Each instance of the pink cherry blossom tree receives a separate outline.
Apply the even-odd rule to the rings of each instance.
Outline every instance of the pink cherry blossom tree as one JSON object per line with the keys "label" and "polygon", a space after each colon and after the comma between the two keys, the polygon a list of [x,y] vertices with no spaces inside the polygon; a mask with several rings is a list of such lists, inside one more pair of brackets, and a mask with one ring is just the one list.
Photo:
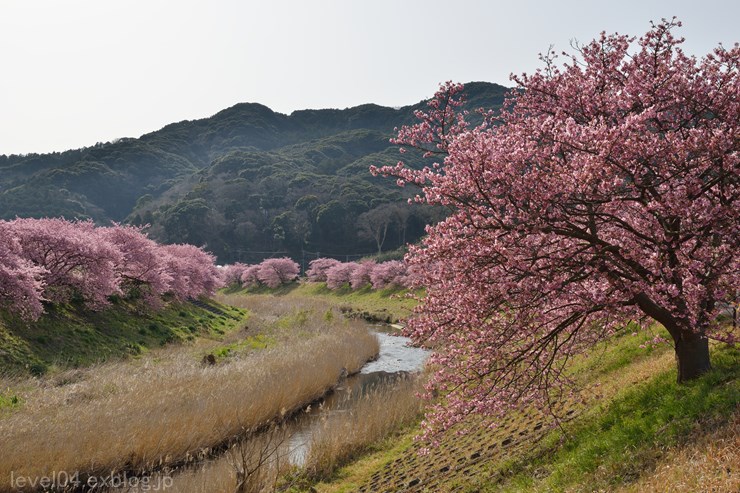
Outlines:
{"label": "pink cherry blossom tree", "polygon": [[37,219],[28,218],[0,222],[0,306],[31,320],[37,319],[43,311],[42,302],[55,303],[67,303],[76,299],[83,300],[88,308],[99,309],[109,304],[111,296],[123,294],[133,299],[141,300],[148,308],[159,308],[162,303],[162,295],[170,293],[180,300],[211,294],[222,284],[212,256],[193,245],[176,245],[160,246],[145,235],[140,228],[120,225],[97,227],[90,221],[69,221],[62,219]]}
{"label": "pink cherry blossom tree", "polygon": [[405,264],[405,273],[396,281],[402,286],[408,289],[412,289],[413,290],[425,287],[425,283],[428,277],[428,272],[432,269],[436,268],[436,264]]}
{"label": "pink cherry blossom tree", "polygon": [[460,85],[444,84],[425,112],[419,112],[421,123],[400,129],[396,143],[439,157],[438,163],[420,170],[399,165],[372,170],[424,188],[417,201],[446,206],[453,211],[446,220],[430,228],[422,245],[412,248],[407,261],[424,268],[425,299],[406,329],[416,342],[436,350],[431,363],[437,371],[428,388],[445,396],[425,421],[428,433],[457,424],[468,413],[480,413],[494,420],[513,406],[545,401],[550,390],[564,383],[563,368],[569,359],[607,337],[629,320],[656,321],[664,326],[674,345],[680,383],[710,370],[708,339],[715,334],[718,311],[732,301],[740,278],[737,259],[740,248],[740,79],[740,47],[718,48],[700,59],[685,56],[673,32],[680,22],[663,20],[639,39],[603,34],[558,64],[553,52],[543,56],[544,67],[533,74],[512,78],[518,84],[499,115],[484,113],[483,123],[471,128],[459,110]]}
{"label": "pink cherry blossom tree", "polygon": [[359,265],[355,262],[348,262],[344,263],[340,263],[328,269],[326,273],[327,279],[326,283],[328,288],[334,290],[338,289],[349,283],[351,278],[352,273]]}
{"label": "pink cherry blossom tree", "polygon": [[222,285],[218,270],[215,265],[215,259],[213,255],[196,246],[185,244],[159,245],[159,253],[162,263],[172,280],[169,286],[169,293],[181,301],[211,295]]}
{"label": "pink cherry blossom tree", "polygon": [[404,286],[404,279],[406,275],[406,266],[404,262],[392,260],[376,264],[370,274],[370,279],[374,289],[382,289],[391,285],[400,286]]}
{"label": "pink cherry blossom tree", "polygon": [[142,300],[148,306],[154,308],[161,306],[162,302],[161,296],[168,291],[173,279],[161,257],[160,247],[157,243],[147,237],[141,228],[122,225],[117,225],[98,229],[99,234],[118,249],[121,254],[120,262],[115,265],[120,281],[120,289],[129,297]]}
{"label": "pink cherry blossom tree", "polygon": [[44,298],[54,303],[66,303],[79,296],[90,308],[97,309],[107,305],[109,296],[120,293],[119,284],[119,274],[115,266],[122,264],[122,254],[116,247],[104,238],[91,221],[71,221],[56,219],[17,219],[8,223],[13,235],[17,240],[24,258],[43,271],[42,278],[44,285]]}
{"label": "pink cherry blossom tree", "polygon": [[259,286],[260,282],[258,274],[260,267],[259,263],[254,265],[248,265],[244,270],[241,277],[241,282],[244,287],[254,287]]}
{"label": "pink cherry blossom tree", "polygon": [[371,284],[371,275],[377,264],[375,261],[363,261],[356,264],[356,266],[352,271],[349,279],[350,285],[354,291]]}
{"label": "pink cherry blossom tree", "polygon": [[245,271],[249,266],[246,264],[237,262],[237,263],[226,265],[219,269],[221,280],[224,286],[242,286],[242,277]]}
{"label": "pink cherry blossom tree", "polygon": [[300,271],[300,266],[290,258],[285,257],[283,258],[273,258],[264,260],[259,266],[257,272],[257,276],[260,282],[271,288],[275,288],[281,285],[290,283],[298,278]]}
{"label": "pink cherry blossom tree", "polygon": [[312,282],[327,282],[327,271],[331,268],[341,263],[340,261],[330,258],[319,258],[309,262],[309,268],[306,272],[307,279]]}
{"label": "pink cherry blossom tree", "polygon": [[25,319],[32,320],[38,319],[43,311],[42,299],[43,287],[42,279],[45,272],[43,268],[35,266],[29,261],[22,257],[22,249],[10,226],[5,222],[0,222],[0,306],[19,315]]}

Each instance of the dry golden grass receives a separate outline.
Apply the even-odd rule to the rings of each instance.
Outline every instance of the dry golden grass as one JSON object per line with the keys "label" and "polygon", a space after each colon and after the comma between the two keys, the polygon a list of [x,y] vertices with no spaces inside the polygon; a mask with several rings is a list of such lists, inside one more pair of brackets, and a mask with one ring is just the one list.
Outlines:
{"label": "dry golden grass", "polygon": [[289,458],[288,438],[290,429],[283,425],[278,425],[233,444],[225,453],[216,459],[196,467],[192,467],[173,476],[156,476],[152,478],[154,484],[164,484],[164,481],[169,481],[168,490],[179,493],[254,493],[275,491],[278,483],[284,475],[288,474],[292,469]]}
{"label": "dry golden grass", "polygon": [[406,377],[393,384],[367,391],[349,411],[341,413],[334,413],[325,418],[320,428],[313,434],[304,466],[306,474],[314,480],[326,479],[339,467],[366,451],[369,446],[388,436],[388,434],[414,422],[419,418],[423,408],[423,403],[417,395],[422,389],[419,377]]}
{"label": "dry golden grass", "polygon": [[[23,408],[1,418],[0,490],[8,485],[11,474],[33,478],[59,471],[109,475],[111,471],[138,471],[207,454],[209,449],[290,412],[319,397],[335,384],[344,370],[354,372],[378,353],[378,341],[361,325],[351,325],[314,305],[303,311],[294,300],[291,307],[259,301],[263,306],[248,306],[253,313],[250,323],[261,324],[263,329],[270,329],[278,342],[271,348],[231,358],[216,366],[203,366],[191,347],[182,347],[151,354],[139,360],[106,364],[92,369],[71,371],[45,380],[14,383],[14,387],[22,390]],[[289,316],[279,317],[287,311]]]}
{"label": "dry golden grass", "polygon": [[730,423],[709,433],[697,436],[693,443],[670,450],[660,461],[654,471],[633,485],[620,489],[620,493],[653,493],[696,492],[733,493],[740,491],[740,411]]}

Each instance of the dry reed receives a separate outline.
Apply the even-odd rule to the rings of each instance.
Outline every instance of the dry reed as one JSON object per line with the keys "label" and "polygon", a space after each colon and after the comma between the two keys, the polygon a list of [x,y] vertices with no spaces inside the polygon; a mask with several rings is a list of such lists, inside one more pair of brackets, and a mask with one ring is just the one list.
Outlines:
{"label": "dry reed", "polygon": [[422,389],[418,375],[402,378],[394,384],[368,390],[351,409],[346,412],[329,414],[324,420],[321,426],[312,436],[304,467],[306,475],[313,480],[327,479],[339,467],[347,463],[393,432],[415,422],[419,418],[423,408],[423,403],[417,395]]}
{"label": "dry reed", "polygon": [[655,470],[633,485],[619,489],[623,493],[660,492],[664,493],[683,492],[700,492],[733,493],[740,491],[740,412],[735,414],[731,422],[699,437],[695,442],[671,450],[661,460]]}
{"label": "dry reed", "polygon": [[[11,473],[16,477],[37,478],[61,471],[105,476],[119,471],[142,471],[208,455],[210,448],[227,444],[230,440],[291,412],[321,396],[334,385],[345,371],[354,372],[378,353],[378,340],[361,325],[351,325],[314,306],[302,312],[299,306],[280,306],[275,302],[254,308],[250,322],[272,328],[278,342],[273,348],[230,359],[224,364],[204,367],[188,346],[146,356],[140,360],[105,364],[93,369],[72,371],[41,381],[15,382],[15,388],[24,388],[22,409],[0,418],[0,490],[9,486]],[[279,313],[287,309],[292,316],[281,319]]]}

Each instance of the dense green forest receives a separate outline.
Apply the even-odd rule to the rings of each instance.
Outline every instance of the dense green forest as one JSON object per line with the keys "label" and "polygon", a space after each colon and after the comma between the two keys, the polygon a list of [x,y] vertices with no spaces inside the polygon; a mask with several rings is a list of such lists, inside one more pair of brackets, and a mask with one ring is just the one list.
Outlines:
{"label": "dense green forest", "polygon": [[[151,225],[149,234],[160,241],[193,243],[205,247],[218,256],[220,262],[255,262],[280,252],[298,259],[302,256],[352,256],[396,249],[404,243],[416,241],[423,233],[424,225],[439,219],[445,211],[407,206],[406,199],[415,191],[398,188],[392,180],[370,176],[368,166],[395,163],[399,158],[398,149],[388,141],[394,134],[394,128],[414,121],[413,111],[424,107],[424,102],[396,109],[369,104],[347,109],[301,110],[286,116],[254,102],[238,104],[206,119],[174,123],[139,138],[128,138],[61,153],[0,156],[0,218],[62,216],[68,218],[90,218],[101,224],[112,221]],[[499,108],[508,89],[491,83],[471,83],[466,86],[469,108]]]}

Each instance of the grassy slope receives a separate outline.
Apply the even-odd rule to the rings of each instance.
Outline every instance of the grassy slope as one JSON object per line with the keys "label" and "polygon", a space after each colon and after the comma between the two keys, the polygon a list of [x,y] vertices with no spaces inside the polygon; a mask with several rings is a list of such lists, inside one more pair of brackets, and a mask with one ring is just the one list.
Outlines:
{"label": "grassy slope", "polygon": [[[510,416],[495,430],[476,429],[471,435],[461,437],[451,434],[442,438],[441,445],[427,456],[417,455],[420,444],[412,442],[416,427],[402,436],[379,444],[376,451],[338,471],[334,481],[315,485],[319,492],[424,491],[512,491],[613,491],[623,488],[633,491],[697,491],[687,486],[686,474],[669,475],[665,471],[675,471],[667,461],[674,459],[699,469],[691,477],[700,488],[710,483],[719,491],[735,491],[740,484],[735,464],[740,463],[740,442],[732,430],[737,430],[740,404],[740,350],[716,345],[713,349],[713,372],[687,385],[676,385],[672,350],[666,346],[653,349],[638,348],[649,336],[622,336],[611,344],[599,348],[578,364],[576,375],[588,389],[578,399],[563,403],[559,411],[572,417],[561,430],[541,426],[548,418],[534,409]],[[653,479],[658,471],[662,474],[660,482]]]}
{"label": "grassy slope", "polygon": [[375,291],[368,286],[354,292],[349,285],[334,291],[327,288],[325,283],[306,283],[295,283],[275,289],[270,289],[262,287],[253,289],[229,290],[224,292],[227,297],[216,297],[221,301],[225,301],[229,295],[254,294],[267,294],[280,297],[295,298],[317,298],[329,303],[345,312],[350,312],[356,316],[394,323],[409,316],[416,304],[414,300],[406,297],[407,290],[391,288]]}
{"label": "grassy slope", "polygon": [[218,314],[189,303],[174,303],[159,311],[151,313],[139,313],[131,306],[121,301],[99,312],[92,312],[73,305],[50,307],[40,320],[30,324],[0,311],[0,373],[22,373],[41,374],[55,367],[61,368],[85,366],[112,358],[138,355],[152,348],[179,341],[190,341],[202,336],[219,337],[237,326],[245,316],[245,311],[209,301],[209,305],[224,314]]}

